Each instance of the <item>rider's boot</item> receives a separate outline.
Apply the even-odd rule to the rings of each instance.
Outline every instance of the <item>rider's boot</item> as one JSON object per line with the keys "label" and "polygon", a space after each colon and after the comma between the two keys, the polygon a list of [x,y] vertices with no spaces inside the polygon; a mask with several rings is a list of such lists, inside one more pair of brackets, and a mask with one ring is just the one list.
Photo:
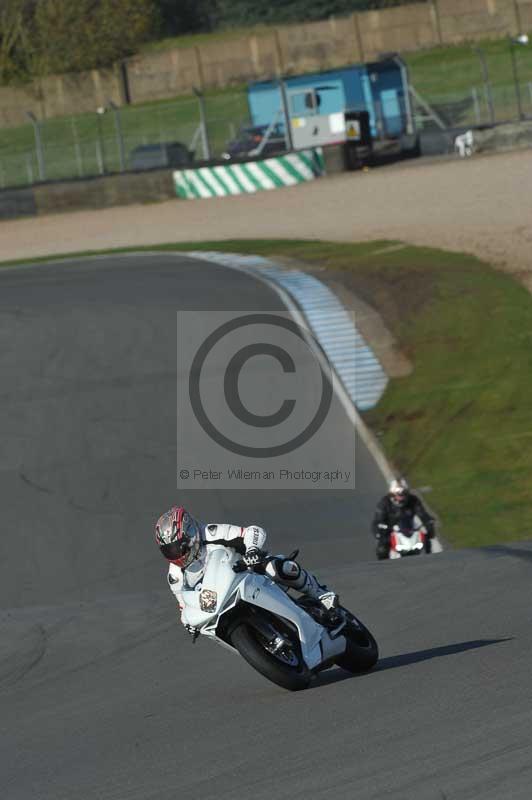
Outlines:
{"label": "rider's boot", "polygon": [[390,541],[388,536],[382,535],[377,536],[377,540],[376,555],[378,560],[384,560],[389,558],[390,545]]}
{"label": "rider's boot", "polygon": [[333,625],[339,621],[340,617],[338,612],[339,602],[339,597],[335,592],[331,591],[325,586],[320,585],[314,576],[307,572],[305,583],[301,591],[319,601],[325,611],[324,620],[326,624]]}
{"label": "rider's boot", "polygon": [[339,597],[336,593],[327,590],[318,597],[319,601],[326,611],[326,623],[329,625],[335,625],[341,621],[341,617],[338,611],[339,605]]}
{"label": "rider's boot", "polygon": [[284,585],[291,587],[319,602],[323,609],[323,616],[324,624],[333,625],[341,618],[337,610],[339,606],[339,597],[333,592],[328,590],[326,586],[320,585],[315,577],[300,566],[296,561],[279,556],[269,561],[265,569],[267,574]]}

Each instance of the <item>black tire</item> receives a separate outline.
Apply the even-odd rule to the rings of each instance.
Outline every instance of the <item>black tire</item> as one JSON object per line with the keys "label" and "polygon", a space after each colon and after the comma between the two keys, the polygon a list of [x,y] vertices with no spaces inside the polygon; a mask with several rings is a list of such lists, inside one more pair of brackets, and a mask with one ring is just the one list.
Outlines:
{"label": "black tire", "polygon": [[340,657],[336,659],[336,664],[346,670],[355,674],[369,671],[374,667],[378,660],[379,655],[377,643],[370,631],[358,620],[356,625],[353,621],[348,623],[345,630],[341,632],[345,635],[347,642],[346,651]]}
{"label": "black tire", "polygon": [[297,691],[305,689],[310,685],[311,674],[298,651],[297,656],[297,665],[292,666],[284,663],[277,657],[266,650],[260,640],[260,636],[249,623],[241,623],[232,631],[231,640],[233,645],[244,659],[261,674],[274,683],[291,691]]}

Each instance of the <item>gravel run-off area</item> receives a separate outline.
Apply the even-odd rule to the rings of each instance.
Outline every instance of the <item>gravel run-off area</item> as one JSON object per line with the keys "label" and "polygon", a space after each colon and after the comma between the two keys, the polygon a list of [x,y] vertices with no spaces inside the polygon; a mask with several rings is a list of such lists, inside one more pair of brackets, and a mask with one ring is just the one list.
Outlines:
{"label": "gravel run-off area", "polygon": [[0,223],[0,261],[80,251],[184,241],[215,240],[233,238],[291,238],[353,241],[389,239],[471,253],[516,274],[532,289],[532,150],[465,159],[418,160],[362,172],[343,174],[300,186],[244,196],[185,201],[177,199],[160,203],[54,215]]}

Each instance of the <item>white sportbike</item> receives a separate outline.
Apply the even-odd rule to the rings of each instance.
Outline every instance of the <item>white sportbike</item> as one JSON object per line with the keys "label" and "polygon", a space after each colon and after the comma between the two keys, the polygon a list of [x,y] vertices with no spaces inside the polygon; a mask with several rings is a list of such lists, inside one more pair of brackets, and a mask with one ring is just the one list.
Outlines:
{"label": "white sportbike", "polygon": [[[349,610],[339,607],[333,624],[320,603],[307,596],[293,597],[286,588],[274,583],[264,572],[264,562],[254,567],[246,567],[233,549],[220,545],[210,545],[203,578],[199,587],[182,593],[182,622],[196,629],[197,633],[211,638],[221,645],[239,653],[248,663],[269,680],[287,689],[294,691],[307,688],[313,676],[320,671],[336,664],[353,673],[366,672],[374,666],[378,659],[378,645],[370,632]],[[296,558],[297,552],[289,557]]]}

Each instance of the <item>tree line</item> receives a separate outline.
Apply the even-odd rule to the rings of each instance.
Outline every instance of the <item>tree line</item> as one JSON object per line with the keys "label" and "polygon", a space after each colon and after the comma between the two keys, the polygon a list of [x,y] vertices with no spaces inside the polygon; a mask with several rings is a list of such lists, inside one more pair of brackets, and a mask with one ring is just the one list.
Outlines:
{"label": "tree line", "polygon": [[93,68],[110,66],[113,62],[131,54],[144,42],[150,39],[161,30],[158,3],[154,0],[0,0],[0,82],[5,83],[62,72],[75,72]]}
{"label": "tree line", "polygon": [[399,5],[411,0],[268,0],[267,4],[260,0],[0,0],[0,83],[10,83],[55,73],[73,72],[106,67],[136,52],[146,42],[182,34],[241,26],[318,20],[355,11]]}

